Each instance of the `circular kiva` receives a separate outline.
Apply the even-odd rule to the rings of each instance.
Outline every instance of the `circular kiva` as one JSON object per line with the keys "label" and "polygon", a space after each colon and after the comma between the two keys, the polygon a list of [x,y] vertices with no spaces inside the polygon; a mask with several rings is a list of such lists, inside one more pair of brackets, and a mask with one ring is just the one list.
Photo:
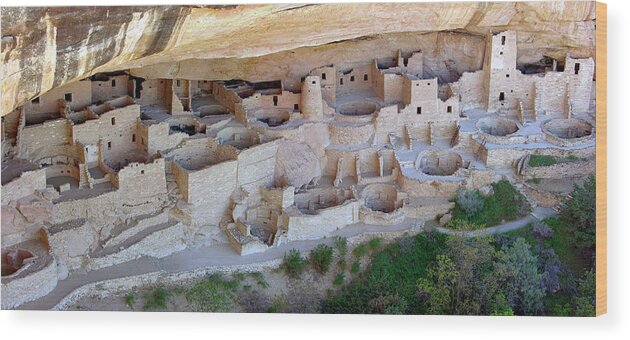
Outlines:
{"label": "circular kiva", "polygon": [[486,117],[488,118],[483,118],[478,121],[477,126],[479,130],[487,134],[495,136],[506,136],[514,133],[519,130],[517,124],[513,121],[505,118],[493,117]]}
{"label": "circular kiva", "polygon": [[370,115],[376,112],[379,106],[375,103],[369,102],[351,102],[340,105],[337,109],[338,113],[348,116],[361,116]]}
{"label": "circular kiva", "polygon": [[592,133],[592,125],[586,121],[581,119],[571,118],[569,119],[553,119],[548,121],[543,124],[543,131],[559,138],[564,139],[575,139],[590,136]]}
{"label": "circular kiva", "polygon": [[433,150],[431,151],[427,151],[419,155],[416,161],[416,169],[428,175],[437,176],[449,176],[454,174],[462,165],[462,159],[460,155],[454,152],[446,150],[438,151]]}
{"label": "circular kiva", "polygon": [[270,127],[275,127],[280,126],[286,123],[290,118],[290,114],[288,111],[270,110],[266,110],[256,115],[257,120],[265,124]]}
{"label": "circular kiva", "polygon": [[197,110],[203,118],[205,116],[218,115],[225,115],[230,113],[229,110],[225,107],[221,105],[204,105],[197,108]]}
{"label": "circular kiva", "polygon": [[373,211],[377,211],[387,213],[393,212],[396,209],[397,193],[396,187],[386,184],[374,184],[367,187],[362,191],[361,195],[364,200],[365,207]]}

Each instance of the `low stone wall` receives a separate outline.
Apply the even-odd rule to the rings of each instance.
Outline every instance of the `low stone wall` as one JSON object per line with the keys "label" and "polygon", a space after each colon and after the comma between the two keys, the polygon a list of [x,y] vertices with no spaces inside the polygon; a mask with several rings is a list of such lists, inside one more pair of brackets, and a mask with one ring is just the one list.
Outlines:
{"label": "low stone wall", "polygon": [[24,277],[12,280],[7,283],[2,282],[1,287],[2,296],[1,303],[1,307],[3,310],[16,308],[23,304],[37,299],[50,293],[56,287],[58,279],[57,263],[54,257],[45,267],[38,271]]}
{"label": "low stone wall", "polygon": [[12,201],[16,201],[21,198],[32,194],[37,190],[42,190],[46,189],[46,169],[39,169],[22,173],[19,177],[2,186],[1,204],[4,206],[8,204]]}
{"label": "low stone wall", "polygon": [[365,224],[374,225],[383,225],[383,226],[399,224],[403,222],[405,218],[405,214],[403,209],[398,209],[392,212],[387,213],[379,211],[375,211],[370,209],[366,207],[361,207],[360,212],[360,221]]}
{"label": "low stone wall", "polygon": [[575,161],[573,162],[560,163],[548,166],[536,167],[526,166],[523,172],[524,179],[543,178],[562,178],[582,176],[595,173],[595,161]]}
{"label": "low stone wall", "polygon": [[359,214],[360,202],[353,200],[349,200],[340,205],[319,210],[316,215],[311,215],[303,214],[297,210],[286,212],[281,216],[282,224],[286,226],[287,231],[287,237],[288,241],[299,240],[318,239],[329,235],[336,230],[345,226],[359,222]]}

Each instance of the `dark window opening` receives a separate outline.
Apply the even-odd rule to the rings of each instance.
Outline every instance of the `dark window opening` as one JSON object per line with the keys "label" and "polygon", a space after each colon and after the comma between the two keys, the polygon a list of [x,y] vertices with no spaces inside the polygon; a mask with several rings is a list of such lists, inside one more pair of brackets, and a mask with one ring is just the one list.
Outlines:
{"label": "dark window opening", "polygon": [[145,145],[144,139],[145,138],[141,137],[141,144],[144,145]]}
{"label": "dark window opening", "polygon": [[314,80],[313,79],[312,84],[316,84],[316,80]]}
{"label": "dark window opening", "polygon": [[403,64],[406,68],[408,65],[408,58],[404,58],[403,60]]}
{"label": "dark window opening", "polygon": [[72,93],[68,93],[64,94],[64,100],[68,102],[72,102]]}
{"label": "dark window opening", "polygon": [[580,64],[578,63],[577,62],[574,66],[574,74],[577,75],[578,75],[580,68]]}
{"label": "dark window opening", "polygon": [[505,94],[504,92],[500,92],[499,99],[500,101],[504,101],[505,99]]}
{"label": "dark window opening", "polygon": [[422,114],[422,108],[421,107],[417,107],[417,114]]}
{"label": "dark window opening", "polygon": [[141,170],[141,174],[144,174],[144,170]]}
{"label": "dark window opening", "polygon": [[351,75],[350,80],[352,83],[355,79],[355,77],[353,76],[352,77]]}
{"label": "dark window opening", "polygon": [[340,85],[343,85],[343,78],[340,78]]}
{"label": "dark window opening", "polygon": [[427,85],[428,86],[430,86],[432,84],[428,82]]}
{"label": "dark window opening", "polygon": [[294,104],[294,109],[295,111],[299,111],[299,104]]}
{"label": "dark window opening", "polygon": [[30,102],[33,104],[40,104],[40,98],[38,97],[34,99]]}
{"label": "dark window opening", "polygon": [[108,142],[108,150],[111,150],[112,143],[110,142],[112,141]]}
{"label": "dark window opening", "polygon": [[116,80],[114,79],[111,80],[111,85],[112,87],[116,87]]}
{"label": "dark window opening", "polygon": [[506,39],[505,35],[504,37],[503,35],[501,38],[501,44],[504,45],[505,45]]}
{"label": "dark window opening", "polygon": [[452,113],[452,106],[447,106],[447,113]]}
{"label": "dark window opening", "polygon": [[114,125],[115,125],[115,117],[112,117],[111,120],[111,124]]}
{"label": "dark window opening", "polygon": [[86,146],[85,151],[88,152],[88,147],[87,148]]}
{"label": "dark window opening", "polygon": [[500,52],[500,55],[503,55],[503,52]]}
{"label": "dark window opening", "polygon": [[368,81],[368,75],[366,74],[364,74],[364,78],[363,76],[364,81]]}
{"label": "dark window opening", "polygon": [[511,76],[508,74],[506,74],[506,78],[509,78]]}
{"label": "dark window opening", "polygon": [[134,134],[132,134],[132,142],[135,142],[136,140],[136,135]]}
{"label": "dark window opening", "polygon": [[322,73],[321,78],[322,80],[326,80],[326,73]]}
{"label": "dark window opening", "polygon": [[135,79],[135,83],[134,96],[135,98],[139,98],[141,97],[142,85],[142,81],[143,83],[144,79]]}
{"label": "dark window opening", "polygon": [[180,80],[176,80],[176,86],[179,87],[180,87],[181,83],[180,84]]}
{"label": "dark window opening", "polygon": [[273,105],[276,106],[278,105],[278,96],[273,96]]}

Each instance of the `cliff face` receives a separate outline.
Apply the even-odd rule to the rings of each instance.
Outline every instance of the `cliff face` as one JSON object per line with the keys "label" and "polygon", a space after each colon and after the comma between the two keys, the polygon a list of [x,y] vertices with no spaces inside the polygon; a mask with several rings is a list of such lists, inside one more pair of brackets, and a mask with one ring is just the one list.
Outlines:
{"label": "cliff face", "polygon": [[266,80],[293,77],[297,79],[314,66],[336,63],[347,67],[380,56],[387,57],[398,48],[408,51],[422,49],[425,55],[426,75],[439,77],[444,81],[454,80],[463,71],[480,68],[483,57],[484,35],[491,31],[511,29],[519,32],[519,63],[535,63],[544,55],[562,59],[567,52],[577,56],[594,56],[595,4],[591,2],[535,2],[529,3],[406,3],[362,4],[274,5],[115,7],[2,8],[2,116],[23,103],[53,88],[95,73],[128,69],[140,76],[203,79],[232,79]]}

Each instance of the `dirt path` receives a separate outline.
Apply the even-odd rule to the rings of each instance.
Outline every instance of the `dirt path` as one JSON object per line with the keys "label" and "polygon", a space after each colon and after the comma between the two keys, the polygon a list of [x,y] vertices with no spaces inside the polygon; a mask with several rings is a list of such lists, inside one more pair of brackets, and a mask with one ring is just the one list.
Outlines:
{"label": "dirt path", "polygon": [[457,235],[467,237],[475,237],[483,235],[491,235],[500,233],[504,233],[522,228],[537,220],[542,220],[556,214],[555,210],[548,208],[536,207],[531,213],[521,219],[501,224],[496,226],[474,231],[456,231],[442,227],[435,227],[435,230],[442,233],[452,235]]}
{"label": "dirt path", "polygon": [[[228,244],[210,245],[187,249],[160,259],[145,257],[114,266],[84,273],[74,273],[64,280],[59,281],[55,289],[47,295],[31,302],[22,305],[17,309],[28,310],[46,310],[51,309],[65,297],[76,289],[87,284],[114,279],[163,271],[167,273],[174,273],[191,271],[196,269],[235,265],[241,265],[265,262],[283,257],[288,250],[295,248],[302,252],[308,251],[323,243],[331,246],[335,238],[331,237],[324,239],[291,242],[269,250],[263,253],[241,256],[236,253]],[[390,226],[381,226],[357,224],[335,231],[332,236],[353,237],[361,234],[379,232],[396,232],[416,230],[421,229],[422,222],[412,219],[407,219],[402,224]]]}

